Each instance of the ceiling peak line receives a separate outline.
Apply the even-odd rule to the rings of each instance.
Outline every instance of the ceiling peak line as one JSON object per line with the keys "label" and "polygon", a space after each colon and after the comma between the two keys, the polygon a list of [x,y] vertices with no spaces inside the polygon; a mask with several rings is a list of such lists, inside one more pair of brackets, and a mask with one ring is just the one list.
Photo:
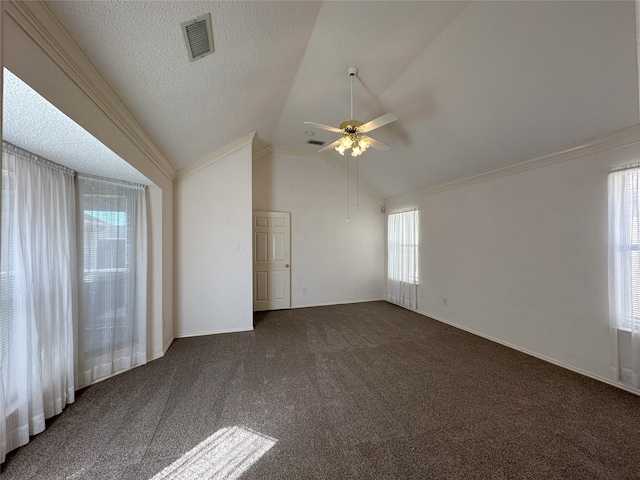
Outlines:
{"label": "ceiling peak line", "polygon": [[[328,164],[346,177],[347,173],[346,167],[340,161],[330,154],[308,152],[304,150],[281,145],[273,145],[264,148],[254,154],[254,161],[258,161],[272,153],[280,153],[307,157],[317,159],[322,159]],[[365,182],[360,179],[358,183],[359,189],[365,193],[381,206],[384,206],[384,197]]]}

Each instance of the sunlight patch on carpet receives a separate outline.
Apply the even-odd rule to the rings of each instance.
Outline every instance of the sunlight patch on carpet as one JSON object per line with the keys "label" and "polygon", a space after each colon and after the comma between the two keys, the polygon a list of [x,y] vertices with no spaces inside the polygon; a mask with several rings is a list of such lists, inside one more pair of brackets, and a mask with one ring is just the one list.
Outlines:
{"label": "sunlight patch on carpet", "polygon": [[220,429],[153,477],[151,480],[183,480],[204,479],[208,480],[227,479],[237,479],[256,462],[275,444],[277,440],[246,428],[234,426],[234,427]]}

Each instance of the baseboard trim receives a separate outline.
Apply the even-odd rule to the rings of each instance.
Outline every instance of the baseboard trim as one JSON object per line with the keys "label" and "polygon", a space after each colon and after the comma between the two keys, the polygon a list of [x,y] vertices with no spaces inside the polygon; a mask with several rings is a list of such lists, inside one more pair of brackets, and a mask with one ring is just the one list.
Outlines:
{"label": "baseboard trim", "polygon": [[446,320],[437,316],[411,308],[401,307],[412,311],[421,315],[451,326],[486,339],[499,344],[542,360],[568,370],[621,389],[633,394],[640,396],[640,391],[632,388],[626,385],[601,376],[596,375],[576,367],[535,352],[498,339],[491,336]]}
{"label": "baseboard trim", "polygon": [[315,303],[311,304],[307,304],[291,306],[291,309],[306,308],[324,306],[340,305],[345,304],[360,303],[382,301],[387,301],[383,298],[374,298],[372,299],[352,300],[336,302]]}
{"label": "baseboard trim", "polygon": [[156,354],[151,357],[147,358],[147,363],[158,359],[163,357],[166,352],[166,349],[163,350],[163,351]]}
{"label": "baseboard trim", "polygon": [[227,333],[231,333],[246,332],[253,331],[253,327],[249,328],[244,328],[228,329],[208,331],[198,332],[186,334],[177,334],[174,338],[188,338],[201,336],[223,334]]}
{"label": "baseboard trim", "polygon": [[172,337],[163,348],[163,353],[158,358],[161,356],[163,356],[165,354],[172,344],[175,338],[176,337]]}

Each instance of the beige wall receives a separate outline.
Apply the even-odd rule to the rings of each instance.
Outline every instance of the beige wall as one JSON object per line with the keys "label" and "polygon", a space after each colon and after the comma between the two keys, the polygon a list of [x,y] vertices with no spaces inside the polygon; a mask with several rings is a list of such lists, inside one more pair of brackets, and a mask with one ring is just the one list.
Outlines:
{"label": "beige wall", "polygon": [[420,264],[419,311],[425,314],[606,381],[610,376],[610,340],[608,326],[607,217],[607,173],[612,166],[634,162],[640,157],[640,145],[636,143],[506,176],[388,204],[388,211],[409,207],[420,207]]}
{"label": "beige wall", "polygon": [[[176,337],[249,330],[253,329],[252,294],[251,225],[252,221],[251,198],[251,142],[176,183],[175,194],[175,317]],[[237,243],[244,243],[245,250],[236,250]]]}
{"label": "beige wall", "polygon": [[384,299],[384,228],[385,216],[381,212],[381,205],[363,191],[359,192],[359,209],[356,205],[355,180],[351,185],[350,220],[347,224],[347,191],[346,176],[320,157],[271,152],[253,163],[253,209],[259,211],[280,211],[291,212],[291,245],[292,307],[299,307]]}
{"label": "beige wall", "polygon": [[[4,65],[45,98],[126,161],[132,165],[156,185],[149,190],[150,209],[149,214],[150,239],[149,260],[148,349],[147,354],[149,360],[161,356],[173,337],[173,286],[172,282],[173,214],[173,182],[150,159],[132,139],[113,119],[113,112],[107,113],[104,105],[99,105],[98,99],[101,94],[90,96],[70,77],[71,69],[67,63],[64,68],[59,65],[62,58],[81,60],[78,54],[68,42],[65,32],[54,22],[47,22],[46,10],[39,4],[27,5],[43,16],[49,36],[70,49],[58,54],[52,53],[51,44],[43,41],[38,32],[31,30],[34,26],[22,18],[15,6],[2,2],[4,12],[2,49]],[[71,74],[96,75],[89,70],[83,70],[83,62],[75,64],[75,71]]]}

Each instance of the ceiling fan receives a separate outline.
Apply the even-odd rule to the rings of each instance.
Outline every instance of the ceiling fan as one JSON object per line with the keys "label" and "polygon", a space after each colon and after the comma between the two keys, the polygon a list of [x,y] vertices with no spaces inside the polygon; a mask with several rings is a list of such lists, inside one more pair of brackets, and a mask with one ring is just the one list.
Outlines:
{"label": "ceiling fan", "polygon": [[[387,113],[379,117],[364,124],[357,120],[348,120],[344,122],[337,128],[313,122],[304,122],[305,125],[309,125],[343,135],[342,137],[329,145],[319,150],[320,152],[333,148],[343,156],[345,151],[351,148],[351,155],[355,157],[359,156],[370,146],[380,150],[388,150],[390,146],[382,142],[376,140],[365,134],[397,120],[397,116],[392,113]],[[358,71],[358,67],[348,67],[347,72],[351,81],[351,116],[353,119],[353,77],[357,75]]]}

